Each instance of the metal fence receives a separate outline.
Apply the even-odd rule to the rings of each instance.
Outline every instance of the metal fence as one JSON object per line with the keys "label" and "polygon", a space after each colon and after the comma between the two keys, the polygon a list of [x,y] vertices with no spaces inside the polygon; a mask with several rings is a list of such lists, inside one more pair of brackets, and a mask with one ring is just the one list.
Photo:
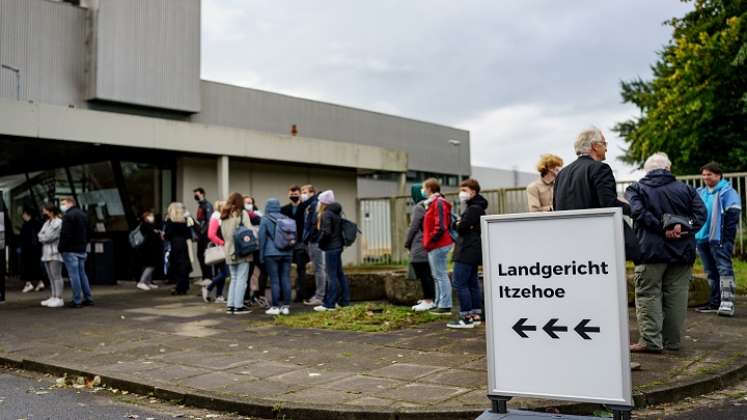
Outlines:
{"label": "metal fence", "polygon": [[[368,264],[391,264],[406,261],[409,255],[404,247],[405,237],[410,223],[413,201],[408,195],[384,198],[359,199],[361,227],[361,250],[359,263]],[[506,214],[528,212],[528,206],[525,188],[482,190],[481,194],[489,202],[488,214]],[[747,172],[724,174],[724,179],[730,182],[741,198],[742,202],[746,202],[747,182]],[[744,254],[743,224],[747,218],[747,210],[743,204],[738,231],[736,249],[737,253]],[[703,181],[699,175],[678,176],[677,179],[695,188],[703,186]],[[444,195],[452,202],[455,214],[460,208],[457,193],[449,193]],[[624,181],[617,184],[618,194],[622,196],[626,188],[634,182]]]}

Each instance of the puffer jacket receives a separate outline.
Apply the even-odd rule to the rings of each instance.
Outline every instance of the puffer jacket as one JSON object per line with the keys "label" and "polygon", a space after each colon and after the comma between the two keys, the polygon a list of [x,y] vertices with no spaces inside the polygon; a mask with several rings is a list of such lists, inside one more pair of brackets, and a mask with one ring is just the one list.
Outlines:
{"label": "puffer jacket", "polygon": [[62,225],[62,218],[54,217],[45,222],[38,235],[38,239],[42,246],[42,252],[41,261],[45,262],[52,261],[63,261],[62,257],[58,249],[59,242]]}
{"label": "puffer jacket", "polygon": [[428,262],[427,253],[423,246],[423,223],[426,210],[425,205],[425,201],[421,201],[413,206],[410,225],[406,236],[405,247],[410,253],[410,260],[415,263],[424,262]]}
{"label": "puffer jacket", "polygon": [[485,215],[488,204],[487,200],[482,196],[478,194],[466,202],[466,207],[460,218],[456,226],[457,236],[453,259],[456,262],[472,265],[482,265],[481,231],[480,218]]}
{"label": "puffer jacket", "polygon": [[279,200],[272,198],[267,201],[265,209],[265,216],[261,218],[259,229],[260,255],[260,262],[264,263],[265,257],[278,256],[292,256],[293,250],[281,250],[276,247],[273,239],[275,234],[276,226],[272,219],[276,220],[285,216],[281,212],[281,208]]}
{"label": "puffer jacket", "polygon": [[341,216],[342,208],[339,203],[335,202],[327,206],[324,212],[321,216],[321,221],[319,243],[319,247],[324,251],[338,250],[344,248],[344,240],[342,234],[342,218]]}
{"label": "puffer jacket", "polygon": [[[638,182],[631,185],[626,189],[625,197],[630,203],[632,217],[635,223],[635,231],[641,251],[641,258],[635,262],[641,264],[652,263],[694,263],[696,254],[695,234],[704,224],[707,212],[703,203],[695,189],[679,181],[668,171],[662,169],[651,171]],[[679,239],[667,239],[663,228],[662,217],[666,213],[687,218],[692,221],[692,231]]]}

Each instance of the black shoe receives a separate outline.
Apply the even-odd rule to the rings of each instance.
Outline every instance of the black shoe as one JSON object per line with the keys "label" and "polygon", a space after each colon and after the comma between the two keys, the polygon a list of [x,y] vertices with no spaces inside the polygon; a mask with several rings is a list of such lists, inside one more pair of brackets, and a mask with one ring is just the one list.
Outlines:
{"label": "black shoe", "polygon": [[235,310],[235,308],[233,307],[227,307],[226,312],[228,314],[233,314]]}
{"label": "black shoe", "polygon": [[235,315],[245,315],[251,313],[251,312],[252,311],[245,307],[240,307],[242,308],[237,308],[233,310],[232,314]]}
{"label": "black shoe", "polygon": [[436,308],[430,311],[428,312],[434,315],[445,316],[451,315],[452,308]]}
{"label": "black shoe", "polygon": [[85,300],[80,304],[83,306],[93,306],[95,305],[94,301],[90,300]]}
{"label": "black shoe", "polygon": [[703,313],[714,313],[718,312],[719,307],[717,306],[705,305],[695,309],[696,312]]}
{"label": "black shoe", "polygon": [[69,308],[78,309],[83,307],[83,305],[78,303],[70,302],[66,304],[66,307]]}

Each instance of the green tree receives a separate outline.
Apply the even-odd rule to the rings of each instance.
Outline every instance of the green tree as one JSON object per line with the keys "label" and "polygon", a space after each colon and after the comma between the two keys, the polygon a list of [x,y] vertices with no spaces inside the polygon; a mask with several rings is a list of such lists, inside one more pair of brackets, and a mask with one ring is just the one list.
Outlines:
{"label": "green tree", "polygon": [[711,160],[719,161],[727,171],[747,170],[747,0],[694,0],[694,9],[681,18],[675,18],[665,23],[673,28],[672,40],[658,53],[659,59],[652,67],[653,79],[647,82],[639,78],[621,83],[623,100],[638,107],[641,113],[638,117],[618,123],[614,129],[629,145],[622,160],[639,166],[651,153],[665,151],[673,162],[673,171],[679,174],[698,172],[700,166]]}

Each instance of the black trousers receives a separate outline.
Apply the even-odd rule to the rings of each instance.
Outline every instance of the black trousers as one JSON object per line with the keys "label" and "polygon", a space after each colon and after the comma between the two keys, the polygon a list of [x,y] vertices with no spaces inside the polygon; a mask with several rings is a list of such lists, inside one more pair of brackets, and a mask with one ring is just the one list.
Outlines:
{"label": "black trousers", "polygon": [[305,248],[294,249],[292,262],[296,265],[297,274],[296,287],[296,302],[299,302],[306,298],[306,295],[304,289],[304,284],[306,276],[306,266],[309,261],[309,257],[307,253]]}
{"label": "black trousers", "polygon": [[435,285],[434,280],[432,276],[430,266],[428,262],[413,262],[411,263],[417,277],[421,282],[422,287],[423,291],[423,298],[426,300],[435,300]]}
{"label": "black trousers", "polygon": [[198,248],[197,253],[197,257],[201,271],[203,279],[213,279],[213,271],[211,266],[205,264],[205,256],[204,258],[205,251],[209,242],[207,236],[203,236],[201,235],[198,239],[197,244]]}

